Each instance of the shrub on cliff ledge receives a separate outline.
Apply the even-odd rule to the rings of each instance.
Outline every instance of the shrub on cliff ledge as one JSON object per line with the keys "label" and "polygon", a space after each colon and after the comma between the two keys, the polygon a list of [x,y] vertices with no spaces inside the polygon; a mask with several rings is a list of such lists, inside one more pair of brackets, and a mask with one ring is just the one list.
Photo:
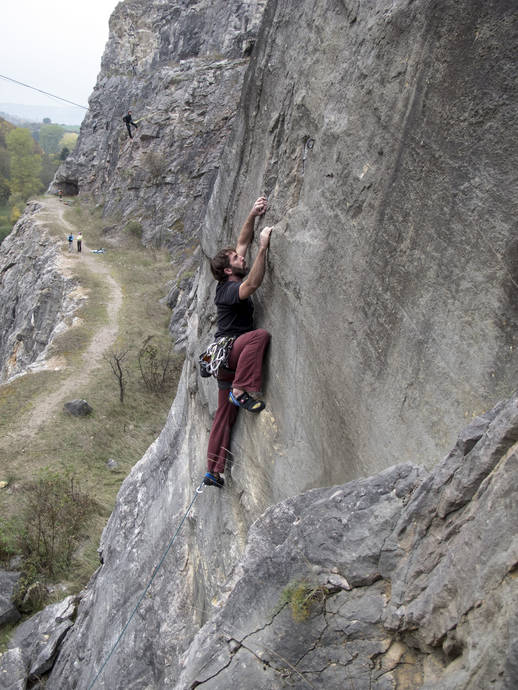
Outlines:
{"label": "shrub on cliff ledge", "polygon": [[142,225],[139,221],[131,220],[127,222],[125,228],[126,232],[135,236],[140,239],[142,236]]}
{"label": "shrub on cliff ledge", "polygon": [[302,622],[309,618],[314,605],[324,602],[328,593],[325,587],[321,585],[311,583],[305,580],[290,582],[283,590],[281,600],[281,605],[288,604],[295,622]]}

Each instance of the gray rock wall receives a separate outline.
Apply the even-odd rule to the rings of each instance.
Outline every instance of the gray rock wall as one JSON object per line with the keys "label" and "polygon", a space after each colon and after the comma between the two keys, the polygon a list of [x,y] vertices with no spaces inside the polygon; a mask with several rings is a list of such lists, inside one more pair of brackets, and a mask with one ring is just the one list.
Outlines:
{"label": "gray rock wall", "polygon": [[[259,324],[272,332],[266,388],[271,431],[267,441],[264,424],[248,419],[236,435],[233,449],[248,467],[266,468],[243,473],[242,485],[271,482],[274,501],[289,492],[358,477],[404,460],[430,466],[451,446],[457,429],[515,389],[517,321],[516,226],[513,171],[518,163],[515,78],[517,37],[511,2],[404,2],[269,2],[243,93],[242,106],[214,188],[204,226],[203,249],[207,256],[233,239],[252,200],[260,193],[268,194],[271,209],[263,224],[275,224],[265,284],[258,293]],[[199,325],[191,350],[193,356],[207,335],[214,287],[205,265],[199,287]]]}
{"label": "gray rock wall", "polygon": [[[369,690],[400,688],[454,689],[469,688],[514,688],[518,683],[518,632],[516,572],[518,549],[514,526],[518,520],[517,483],[518,396],[514,397],[468,427],[449,456],[428,475],[416,465],[398,465],[370,478],[327,489],[317,489],[272,507],[253,525],[238,579],[224,607],[197,635],[183,661],[183,670],[174,686],[179,690],[201,686],[214,690],[238,687],[260,689],[296,687]],[[296,597],[285,595],[290,585],[302,586],[309,603],[305,612]]]}
{"label": "gray rock wall", "polygon": [[[120,3],[112,18],[110,38],[76,152],[59,171],[54,186],[73,178],[84,196],[92,195],[119,229],[131,220],[141,226],[145,243],[167,244],[184,264],[169,291],[174,338],[183,344],[198,240],[201,227],[205,256],[233,239],[255,196],[267,193],[271,209],[265,223],[276,223],[266,282],[257,298],[259,321],[273,333],[267,372],[270,429],[251,423],[234,437],[238,453],[253,445],[254,465],[262,466],[275,444],[274,475],[256,477],[266,484],[271,480],[268,503],[290,493],[376,471],[396,462],[417,460],[429,466],[448,449],[458,428],[515,388],[517,318],[516,311],[514,168],[517,162],[514,82],[516,34],[511,2],[377,2],[275,3],[241,3]],[[211,336],[213,285],[204,260],[196,308],[201,326],[190,338],[193,359]],[[120,116],[129,105],[142,121],[133,143],[128,140]],[[213,407],[215,393],[205,388],[200,401]],[[241,80],[251,58],[244,88]]]}

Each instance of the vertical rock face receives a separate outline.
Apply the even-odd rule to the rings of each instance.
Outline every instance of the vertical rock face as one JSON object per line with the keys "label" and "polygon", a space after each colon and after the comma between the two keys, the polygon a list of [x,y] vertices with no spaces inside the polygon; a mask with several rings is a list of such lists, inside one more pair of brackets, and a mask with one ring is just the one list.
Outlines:
{"label": "vertical rock face", "polygon": [[[251,465],[267,467],[277,497],[283,490],[328,484],[377,470],[399,461],[417,461],[429,466],[448,449],[457,428],[515,389],[518,329],[514,184],[512,171],[518,163],[516,110],[516,64],[517,30],[511,2],[404,2],[269,3],[247,78],[240,113],[209,204],[202,247],[208,256],[229,241],[258,191],[269,195],[271,210],[264,224],[275,224],[265,284],[257,294],[259,324],[272,332],[267,387],[272,441],[264,442],[264,426],[249,420],[235,439],[238,454],[245,449]],[[210,308],[214,288],[205,269],[199,287],[199,337],[208,337],[205,307]]]}
{"label": "vertical rock face", "polygon": [[[185,524],[131,621],[135,607],[193,498],[192,439],[199,432],[189,409],[179,404],[188,397],[183,379],[166,428],[123,485],[101,545],[103,563],[83,597],[76,621],[46,686],[52,689],[89,687],[99,672],[96,684],[105,688],[144,687],[184,690],[206,684],[215,690],[236,687],[264,688],[311,687],[342,690],[345,676],[358,690],[395,688],[460,689],[492,687],[509,690],[518,682],[515,660],[518,641],[516,570],[518,554],[515,526],[517,521],[518,395],[499,405],[465,429],[450,454],[430,473],[417,465],[397,465],[371,477],[326,489],[315,489],[271,507],[251,527],[244,556],[239,563],[239,545],[244,534],[242,495],[234,485],[222,492],[209,488],[196,498]],[[208,620],[193,640],[194,632]]]}
{"label": "vertical rock face", "polygon": [[270,508],[252,527],[240,575],[225,606],[198,634],[183,661],[184,669],[174,687],[181,690],[205,685],[215,690],[237,687],[260,689],[292,687],[376,689],[403,688],[451,689],[472,688],[512,688],[518,684],[516,661],[518,634],[516,571],[518,546],[512,525],[518,520],[518,504],[512,498],[518,488],[518,400],[516,396],[465,431],[469,445],[460,440],[448,458],[426,477],[423,469],[401,464],[367,479],[332,488],[314,490]]}

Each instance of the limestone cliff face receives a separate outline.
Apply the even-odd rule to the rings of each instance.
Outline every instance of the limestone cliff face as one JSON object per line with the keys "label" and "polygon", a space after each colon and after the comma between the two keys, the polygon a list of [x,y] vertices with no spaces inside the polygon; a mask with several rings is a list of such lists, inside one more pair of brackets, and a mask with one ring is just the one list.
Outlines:
{"label": "limestone cliff face", "polygon": [[180,690],[202,686],[217,690],[236,687],[260,689],[306,687],[340,690],[348,686],[360,689],[419,688],[450,690],[465,688],[514,688],[518,682],[518,632],[516,572],[518,549],[512,526],[518,518],[518,506],[511,496],[518,490],[517,396],[472,423],[462,434],[451,454],[428,475],[414,465],[397,465],[377,475],[327,489],[316,489],[271,507],[251,528],[247,548],[228,601],[200,631],[183,660],[183,669],[174,687]]}
{"label": "limestone cliff face", "polygon": [[36,203],[30,203],[24,214],[0,247],[0,362],[0,383],[27,370],[40,356],[44,356],[47,346],[63,324],[64,319],[75,307],[72,291],[72,281],[63,272],[60,261],[61,247],[48,233],[38,217],[41,207]]}
{"label": "limestone cliff face", "polygon": [[[266,5],[217,177],[207,189],[202,242],[205,256],[233,240],[252,202],[261,192],[269,195],[270,211],[264,223],[275,224],[266,280],[256,298],[258,323],[272,332],[265,385],[268,408],[257,418],[242,416],[235,429],[225,491],[207,490],[197,500],[171,554],[98,682],[100,687],[237,687],[247,668],[245,687],[342,687],[349,676],[355,687],[511,687],[516,680],[515,543],[509,536],[515,517],[512,506],[516,397],[473,424],[444,463],[427,473],[453,444],[458,428],[511,393],[516,384],[517,290],[513,173],[518,162],[516,112],[516,30],[511,2],[405,0],[378,2],[271,0]],[[103,563],[82,599],[78,616],[47,686],[86,688],[115,642],[200,481],[216,392],[214,382],[199,380],[195,359],[214,331],[213,284],[202,261],[195,304],[191,308],[186,361],[178,393],[163,432],[125,482],[101,543]],[[274,614],[284,586],[293,578],[305,578],[309,568],[325,595],[308,626],[290,624],[287,610]],[[241,561],[250,524],[257,518],[245,558]],[[489,641],[475,649],[486,621]],[[125,2],[117,11],[122,17],[135,6]],[[338,485],[296,496],[301,490]],[[142,50],[158,39],[146,36]],[[354,639],[350,658],[342,653]],[[193,643],[193,633],[209,620]]]}
{"label": "limestone cliff face", "polygon": [[[515,305],[518,292],[512,170],[517,163],[514,75],[517,38],[509,2],[400,2],[269,3],[248,74],[240,111],[208,206],[202,247],[207,255],[231,239],[257,192],[268,194],[271,210],[264,223],[276,223],[265,284],[258,294],[259,324],[272,332],[266,391],[272,421],[268,438],[262,425],[246,420],[232,450],[247,461],[242,485],[271,485],[274,500],[289,492],[351,479],[404,460],[430,466],[449,449],[458,427],[515,389],[518,325]],[[209,333],[213,287],[204,264],[198,292],[199,325],[191,349],[192,355]]]}

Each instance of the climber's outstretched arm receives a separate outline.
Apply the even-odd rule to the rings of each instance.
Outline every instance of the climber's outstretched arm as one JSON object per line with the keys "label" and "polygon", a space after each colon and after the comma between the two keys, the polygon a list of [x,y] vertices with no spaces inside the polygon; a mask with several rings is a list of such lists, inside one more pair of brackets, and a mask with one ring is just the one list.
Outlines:
{"label": "climber's outstretched arm", "polygon": [[265,273],[267,249],[268,249],[272,227],[265,227],[260,234],[258,253],[247,277],[241,284],[239,288],[239,298],[243,300],[252,295],[262,283]]}
{"label": "climber's outstretched arm", "polygon": [[253,207],[243,225],[239,235],[236,247],[236,253],[241,256],[245,257],[247,250],[253,239],[254,231],[255,218],[264,214],[267,208],[267,202],[266,197],[259,197],[255,202]]}

